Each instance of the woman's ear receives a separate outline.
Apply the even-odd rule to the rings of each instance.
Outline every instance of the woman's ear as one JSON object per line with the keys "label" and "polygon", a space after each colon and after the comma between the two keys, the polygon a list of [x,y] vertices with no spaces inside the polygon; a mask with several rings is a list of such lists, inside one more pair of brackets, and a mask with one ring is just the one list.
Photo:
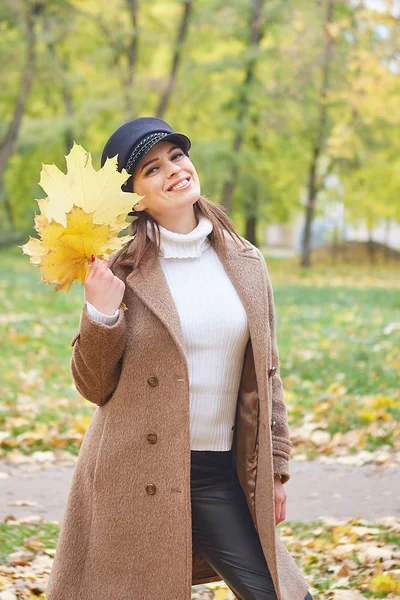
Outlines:
{"label": "woman's ear", "polygon": [[141,201],[137,203],[133,206],[133,209],[138,212],[144,211],[146,207],[143,205]]}

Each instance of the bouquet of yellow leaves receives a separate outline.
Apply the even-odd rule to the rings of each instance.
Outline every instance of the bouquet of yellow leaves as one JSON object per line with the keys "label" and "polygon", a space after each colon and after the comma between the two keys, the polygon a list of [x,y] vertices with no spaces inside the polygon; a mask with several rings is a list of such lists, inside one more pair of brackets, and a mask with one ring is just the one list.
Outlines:
{"label": "bouquet of yellow leaves", "polygon": [[84,282],[89,270],[89,262],[91,255],[107,259],[109,254],[121,248],[132,238],[128,236],[118,237],[119,233],[127,226],[126,217],[132,206],[142,198],[136,194],[121,191],[121,186],[130,176],[125,170],[117,172],[117,157],[108,160],[98,172],[92,167],[91,154],[75,142],[70,152],[66,157],[67,169],[66,175],[54,165],[43,165],[39,183],[47,195],[45,199],[37,200],[41,214],[35,216],[35,228],[41,239],[30,237],[29,242],[21,247],[24,253],[30,256],[30,262],[39,268],[43,282],[56,285],[55,289],[68,291],[74,279]]}

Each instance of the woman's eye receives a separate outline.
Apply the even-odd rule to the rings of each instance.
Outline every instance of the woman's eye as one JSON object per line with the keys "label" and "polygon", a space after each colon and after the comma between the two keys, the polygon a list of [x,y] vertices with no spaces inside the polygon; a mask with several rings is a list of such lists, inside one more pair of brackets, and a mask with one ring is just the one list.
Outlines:
{"label": "woman's eye", "polygon": [[152,167],[154,168],[150,168],[146,173],[146,175],[152,174],[150,173],[157,167]]}
{"label": "woman's eye", "polygon": [[[181,152],[177,152],[179,153],[174,154],[172,158],[173,160],[175,159],[183,156],[183,153]],[[146,173],[146,175],[150,175],[154,169],[158,168],[156,167],[151,167]]]}

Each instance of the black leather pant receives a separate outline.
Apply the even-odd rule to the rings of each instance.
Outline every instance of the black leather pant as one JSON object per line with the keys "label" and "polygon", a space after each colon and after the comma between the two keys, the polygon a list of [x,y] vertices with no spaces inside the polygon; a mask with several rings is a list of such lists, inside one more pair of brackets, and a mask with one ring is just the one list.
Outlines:
{"label": "black leather pant", "polygon": [[[247,504],[246,499],[232,464],[232,451],[191,451],[191,491],[193,544],[236,596],[238,600],[277,600],[273,582]],[[309,591],[304,600],[313,600]]]}

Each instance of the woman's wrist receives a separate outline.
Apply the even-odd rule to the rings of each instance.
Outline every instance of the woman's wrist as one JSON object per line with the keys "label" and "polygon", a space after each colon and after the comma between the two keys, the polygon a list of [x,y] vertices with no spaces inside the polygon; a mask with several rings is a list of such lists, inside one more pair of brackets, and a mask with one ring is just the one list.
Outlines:
{"label": "woman's wrist", "polygon": [[89,304],[94,308],[100,313],[105,316],[109,317],[113,317],[119,308],[110,308],[107,306],[102,306],[97,303],[96,304],[96,305],[92,303],[88,300],[85,301]]}
{"label": "woman's wrist", "polygon": [[106,315],[101,312],[88,301],[86,301],[87,311],[90,317],[97,322],[102,323],[106,325],[112,325],[116,323],[119,317],[119,309],[116,310],[114,314],[110,316]]}

